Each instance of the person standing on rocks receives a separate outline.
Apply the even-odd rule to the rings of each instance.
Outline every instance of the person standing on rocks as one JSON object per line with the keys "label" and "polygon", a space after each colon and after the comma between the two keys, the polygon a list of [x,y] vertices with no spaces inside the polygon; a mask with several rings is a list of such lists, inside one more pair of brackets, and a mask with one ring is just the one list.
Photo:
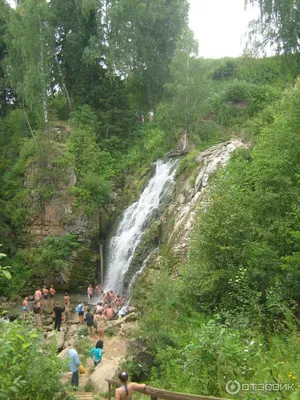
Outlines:
{"label": "person standing on rocks", "polygon": [[36,301],[33,307],[33,309],[35,320],[35,325],[37,329],[41,324],[40,307],[40,302],[38,301]]}
{"label": "person standing on rocks", "polygon": [[78,304],[75,309],[76,312],[78,313],[79,319],[80,324],[83,324],[84,322],[84,304],[79,300]]}
{"label": "person standing on rocks", "polygon": [[89,306],[87,309],[86,317],[86,321],[88,330],[88,333],[91,337],[94,333],[94,315],[90,312],[91,310]]}
{"label": "person standing on rocks", "polygon": [[93,295],[93,288],[91,284],[90,284],[87,289],[87,291],[88,299],[92,299]]}
{"label": "person standing on rocks", "polygon": [[42,291],[43,302],[42,304],[47,307],[48,305],[48,295],[49,291],[44,284]]}
{"label": "person standing on rocks", "polygon": [[140,384],[132,382],[128,383],[128,376],[127,372],[123,371],[119,372],[120,387],[116,389],[115,394],[115,400],[126,400],[131,399],[134,390],[139,388],[140,389],[146,389],[146,385],[144,384]]}
{"label": "person standing on rocks", "polygon": [[24,299],[22,304],[23,316],[24,321],[27,317],[29,311],[28,304],[28,297],[24,297],[26,298]]}
{"label": "person standing on rocks", "polygon": [[79,383],[79,375],[78,368],[79,370],[80,361],[79,356],[77,351],[78,347],[79,346],[75,344],[73,347],[68,350],[69,365],[69,369],[72,373],[71,383],[73,387],[73,390],[77,390]]}
{"label": "person standing on rocks", "polygon": [[65,292],[64,297],[65,305],[65,309],[66,313],[68,313],[70,309],[70,298],[67,292]]}
{"label": "person standing on rocks", "polygon": [[104,336],[105,321],[108,319],[106,317],[101,311],[94,316],[94,320],[96,321],[97,325],[97,330],[100,338],[103,338]]}
{"label": "person standing on rocks", "polygon": [[42,297],[42,293],[40,288],[38,288],[35,292],[34,296],[34,300],[35,302],[39,302],[40,301]]}
{"label": "person standing on rocks", "polygon": [[51,306],[54,307],[54,296],[56,292],[53,285],[51,285],[49,290],[50,296],[50,298]]}
{"label": "person standing on rocks", "polygon": [[55,314],[55,318],[54,331],[56,328],[58,332],[59,331],[61,330],[62,317],[62,313],[66,310],[65,309],[64,307],[60,307],[60,303],[58,302],[56,302],[56,304],[53,310]]}

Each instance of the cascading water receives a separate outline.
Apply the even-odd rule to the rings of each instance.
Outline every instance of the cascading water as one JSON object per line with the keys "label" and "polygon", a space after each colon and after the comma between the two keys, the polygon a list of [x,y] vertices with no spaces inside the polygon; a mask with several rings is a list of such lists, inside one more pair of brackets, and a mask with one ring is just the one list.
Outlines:
{"label": "cascading water", "polygon": [[150,180],[147,186],[141,195],[138,201],[129,206],[124,212],[116,232],[115,236],[111,238],[108,248],[107,265],[104,286],[105,290],[112,290],[120,295],[123,291],[123,278],[131,263],[135,250],[148,226],[147,223],[158,209],[161,202],[164,198],[166,194],[173,185],[174,181],[175,171],[174,167],[177,162],[175,159],[166,161],[158,160],[155,164],[156,169],[154,175]]}

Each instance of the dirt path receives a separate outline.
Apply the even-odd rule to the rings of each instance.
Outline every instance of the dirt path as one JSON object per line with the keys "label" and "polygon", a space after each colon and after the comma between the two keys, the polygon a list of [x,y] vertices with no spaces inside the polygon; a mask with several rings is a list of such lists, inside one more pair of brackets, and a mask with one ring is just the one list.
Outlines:
{"label": "dirt path", "polygon": [[[84,391],[88,387],[93,387],[95,393],[105,393],[108,391],[108,387],[106,379],[110,379],[114,377],[114,373],[118,368],[121,361],[123,357],[125,357],[127,350],[127,344],[123,337],[117,336],[110,337],[105,337],[103,341],[104,345],[102,360],[100,364],[95,368],[93,364],[93,360],[90,358],[87,359],[85,367],[87,371],[87,374],[80,375],[79,386],[79,391]],[[90,339],[91,345],[91,349],[95,343],[98,339],[98,337]]]}

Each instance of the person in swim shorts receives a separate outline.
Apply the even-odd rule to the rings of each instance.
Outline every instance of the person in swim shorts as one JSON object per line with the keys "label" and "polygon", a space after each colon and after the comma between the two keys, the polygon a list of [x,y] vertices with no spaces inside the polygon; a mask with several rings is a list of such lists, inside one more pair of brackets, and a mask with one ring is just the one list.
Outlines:
{"label": "person in swim shorts", "polygon": [[144,384],[139,384],[132,382],[128,383],[128,376],[127,372],[123,371],[119,372],[120,387],[116,389],[115,394],[115,400],[127,400],[131,399],[133,391],[136,389],[146,389],[146,385]]}
{"label": "person in swim shorts", "polygon": [[44,284],[42,291],[43,301],[43,303],[42,304],[47,307],[48,305],[48,297],[49,291]]}
{"label": "person in swim shorts", "polygon": [[22,306],[23,312],[23,316],[24,320],[26,319],[29,311],[28,304],[28,297],[24,297],[26,298],[23,300]]}
{"label": "person in swim shorts", "polygon": [[51,306],[54,307],[54,296],[56,292],[53,285],[51,285],[49,290],[50,296],[50,298]]}

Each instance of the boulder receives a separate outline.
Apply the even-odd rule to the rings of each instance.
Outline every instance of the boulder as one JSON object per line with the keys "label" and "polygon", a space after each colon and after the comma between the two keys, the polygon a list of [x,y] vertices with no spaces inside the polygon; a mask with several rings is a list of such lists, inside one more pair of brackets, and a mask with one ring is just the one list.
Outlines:
{"label": "boulder", "polygon": [[60,352],[57,356],[58,357],[62,360],[66,360],[68,357],[68,350],[72,347],[70,346],[67,347]]}
{"label": "boulder", "polygon": [[65,332],[63,331],[59,331],[61,332],[57,332],[56,338],[56,342],[57,350],[60,351],[64,348],[65,336]]}
{"label": "boulder", "polygon": [[106,381],[106,379],[113,379],[116,371],[118,369],[119,363],[119,359],[110,359],[110,360],[103,357],[102,362],[96,366],[95,371],[90,377],[88,384],[91,385],[96,393],[106,393],[108,390],[108,385]]}

